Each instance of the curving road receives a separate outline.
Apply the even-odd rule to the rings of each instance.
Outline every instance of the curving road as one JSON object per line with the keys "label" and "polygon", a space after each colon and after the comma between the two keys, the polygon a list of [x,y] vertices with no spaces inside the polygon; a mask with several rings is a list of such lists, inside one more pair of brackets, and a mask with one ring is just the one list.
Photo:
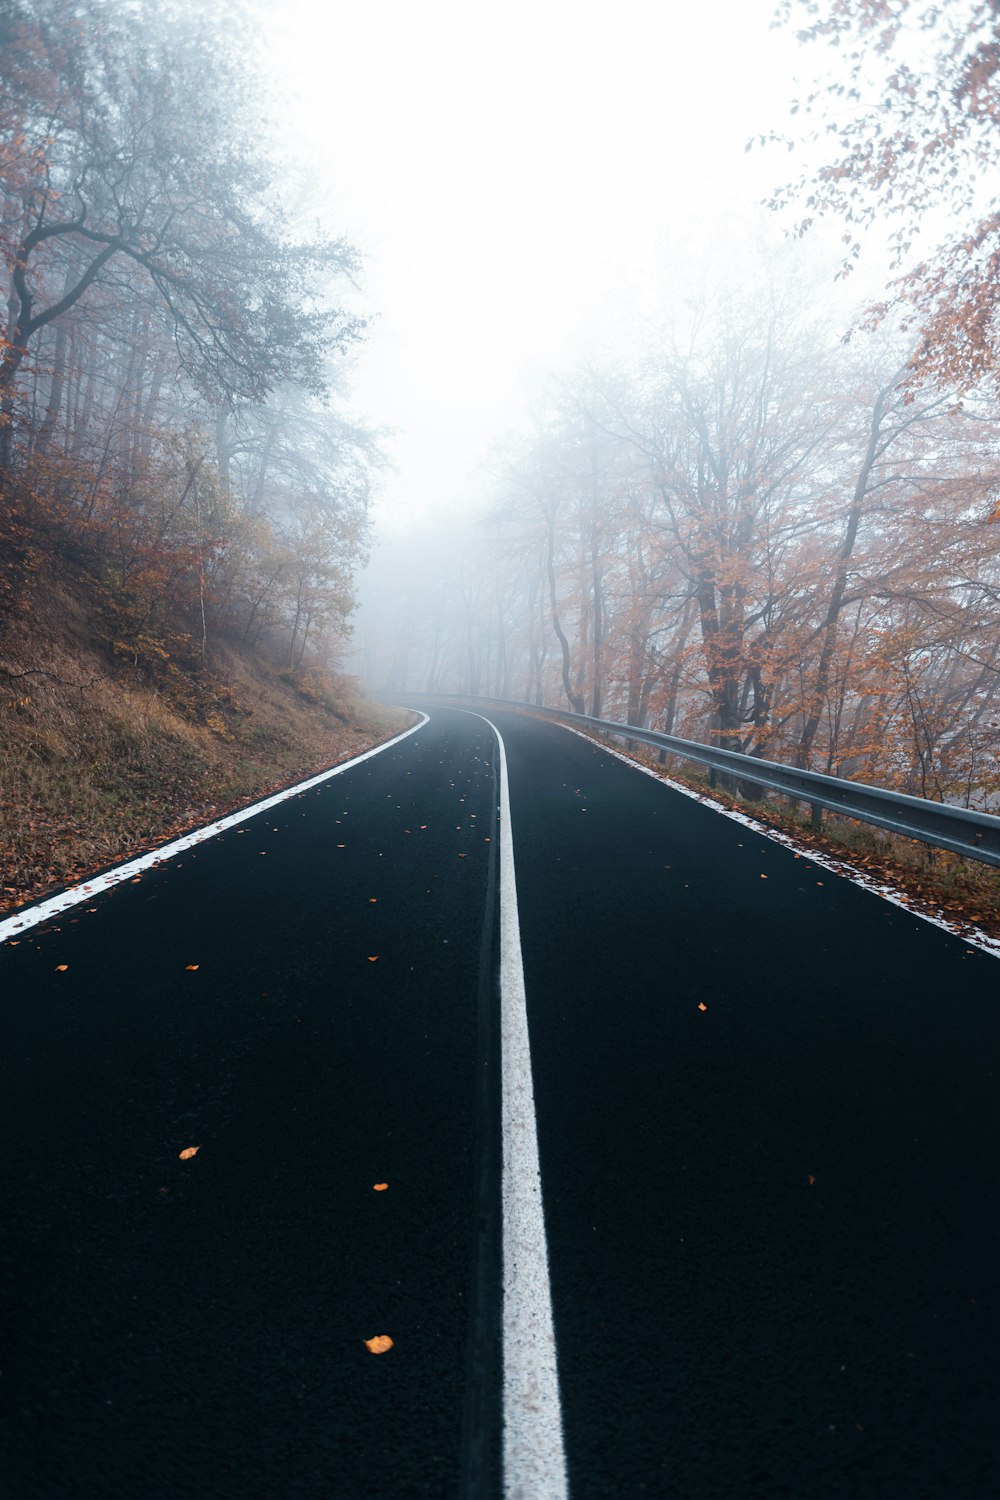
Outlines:
{"label": "curving road", "polygon": [[[0,1238],[0,1493],[14,1500],[345,1500],[411,1496],[553,1500],[646,1495],[680,1500],[981,1499],[1000,1490],[996,1411],[1000,971],[991,957],[657,782],[585,738],[508,713],[492,715],[504,743],[511,827],[502,826],[501,752],[493,728],[474,714],[434,708],[429,723],[383,750],[44,924],[1,927],[3,1229]],[[382,1355],[365,1347],[378,1334],[394,1341]]]}

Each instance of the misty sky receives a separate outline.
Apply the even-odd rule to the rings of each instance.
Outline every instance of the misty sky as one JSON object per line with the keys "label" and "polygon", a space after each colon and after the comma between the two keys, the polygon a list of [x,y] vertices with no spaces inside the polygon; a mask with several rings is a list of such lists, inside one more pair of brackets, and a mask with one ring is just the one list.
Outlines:
{"label": "misty sky", "polygon": [[277,75],[298,101],[287,139],[317,171],[332,223],[366,252],[365,297],[379,318],[358,370],[357,403],[373,421],[400,429],[391,447],[399,472],[388,478],[375,516],[382,536],[399,535],[424,521],[461,512],[478,487],[470,471],[517,404],[519,373],[530,364],[558,364],[595,325],[608,332],[629,306],[660,303],[674,294],[678,262],[697,263],[709,250],[723,263],[738,263],[741,238],[760,233],[759,201],[790,168],[783,151],[744,152],[749,134],[787,127],[796,70],[808,75],[826,60],[770,28],[774,0],[720,0],[701,8],[676,0],[619,0],[614,6],[577,0],[513,0],[498,6],[471,0],[333,0],[284,0],[270,12],[268,53]]}

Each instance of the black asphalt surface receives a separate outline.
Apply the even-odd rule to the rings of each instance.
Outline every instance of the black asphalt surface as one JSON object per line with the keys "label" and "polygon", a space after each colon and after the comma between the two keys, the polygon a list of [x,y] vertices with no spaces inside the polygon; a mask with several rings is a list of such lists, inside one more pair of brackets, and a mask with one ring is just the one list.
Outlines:
{"label": "black asphalt surface", "polygon": [[[490,1497],[500,1494],[498,1022],[495,739],[481,719],[434,708],[431,723],[396,746],[11,944],[0,952],[4,1039],[0,1112],[0,1493],[12,1500]],[[680,1500],[982,1500],[1000,1493],[997,1356],[999,967],[996,960],[634,770],[594,743],[552,726],[497,712],[507,754],[542,1177],[572,1500],[648,1495]],[[362,1342],[380,1333],[395,1345],[377,1357]]]}

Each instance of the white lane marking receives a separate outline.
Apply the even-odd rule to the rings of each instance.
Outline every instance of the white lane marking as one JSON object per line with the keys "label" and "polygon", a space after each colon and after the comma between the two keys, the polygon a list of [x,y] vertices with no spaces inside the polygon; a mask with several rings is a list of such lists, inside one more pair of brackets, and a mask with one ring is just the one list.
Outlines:
{"label": "white lane marking", "polygon": [[897,906],[912,916],[944,930],[991,956],[1000,957],[1000,940],[977,928],[968,930],[941,915],[935,915],[912,906],[902,898],[896,888],[882,883],[862,870],[798,840],[794,836],[717,802],[712,798],[634,759],[625,752],[597,740],[575,726],[547,720],[572,733],[666,786],[757,833],[807,858],[814,864],[835,874]]}
{"label": "white lane marking", "polygon": [[421,728],[428,722],[427,715],[421,714],[421,722],[384,743],[257,803],[239,810],[154,850],[80,883],[34,906],[26,907],[0,922],[0,942],[26,931],[53,917],[70,909],[160,863],[290,798],[308,790],[390,748]]}
{"label": "white lane marking", "polygon": [[495,733],[499,747],[501,1064],[502,1127],[503,1393],[503,1463],[505,1500],[566,1500],[568,1489],[541,1184],[522,955],[520,941],[507,767],[503,737],[492,722],[477,714]]}

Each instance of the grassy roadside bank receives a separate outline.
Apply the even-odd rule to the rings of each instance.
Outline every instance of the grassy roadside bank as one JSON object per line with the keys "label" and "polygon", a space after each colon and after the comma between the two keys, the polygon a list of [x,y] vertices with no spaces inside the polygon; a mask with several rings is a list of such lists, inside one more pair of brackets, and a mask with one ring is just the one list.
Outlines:
{"label": "grassy roadside bank", "polygon": [[412,717],[367,701],[351,679],[286,669],[228,645],[217,647],[202,671],[166,670],[156,683],[113,667],[88,638],[86,618],[71,595],[54,593],[45,599],[45,630],[39,632],[37,617],[8,633],[0,653],[0,911],[7,912],[365,750],[407,727]]}

